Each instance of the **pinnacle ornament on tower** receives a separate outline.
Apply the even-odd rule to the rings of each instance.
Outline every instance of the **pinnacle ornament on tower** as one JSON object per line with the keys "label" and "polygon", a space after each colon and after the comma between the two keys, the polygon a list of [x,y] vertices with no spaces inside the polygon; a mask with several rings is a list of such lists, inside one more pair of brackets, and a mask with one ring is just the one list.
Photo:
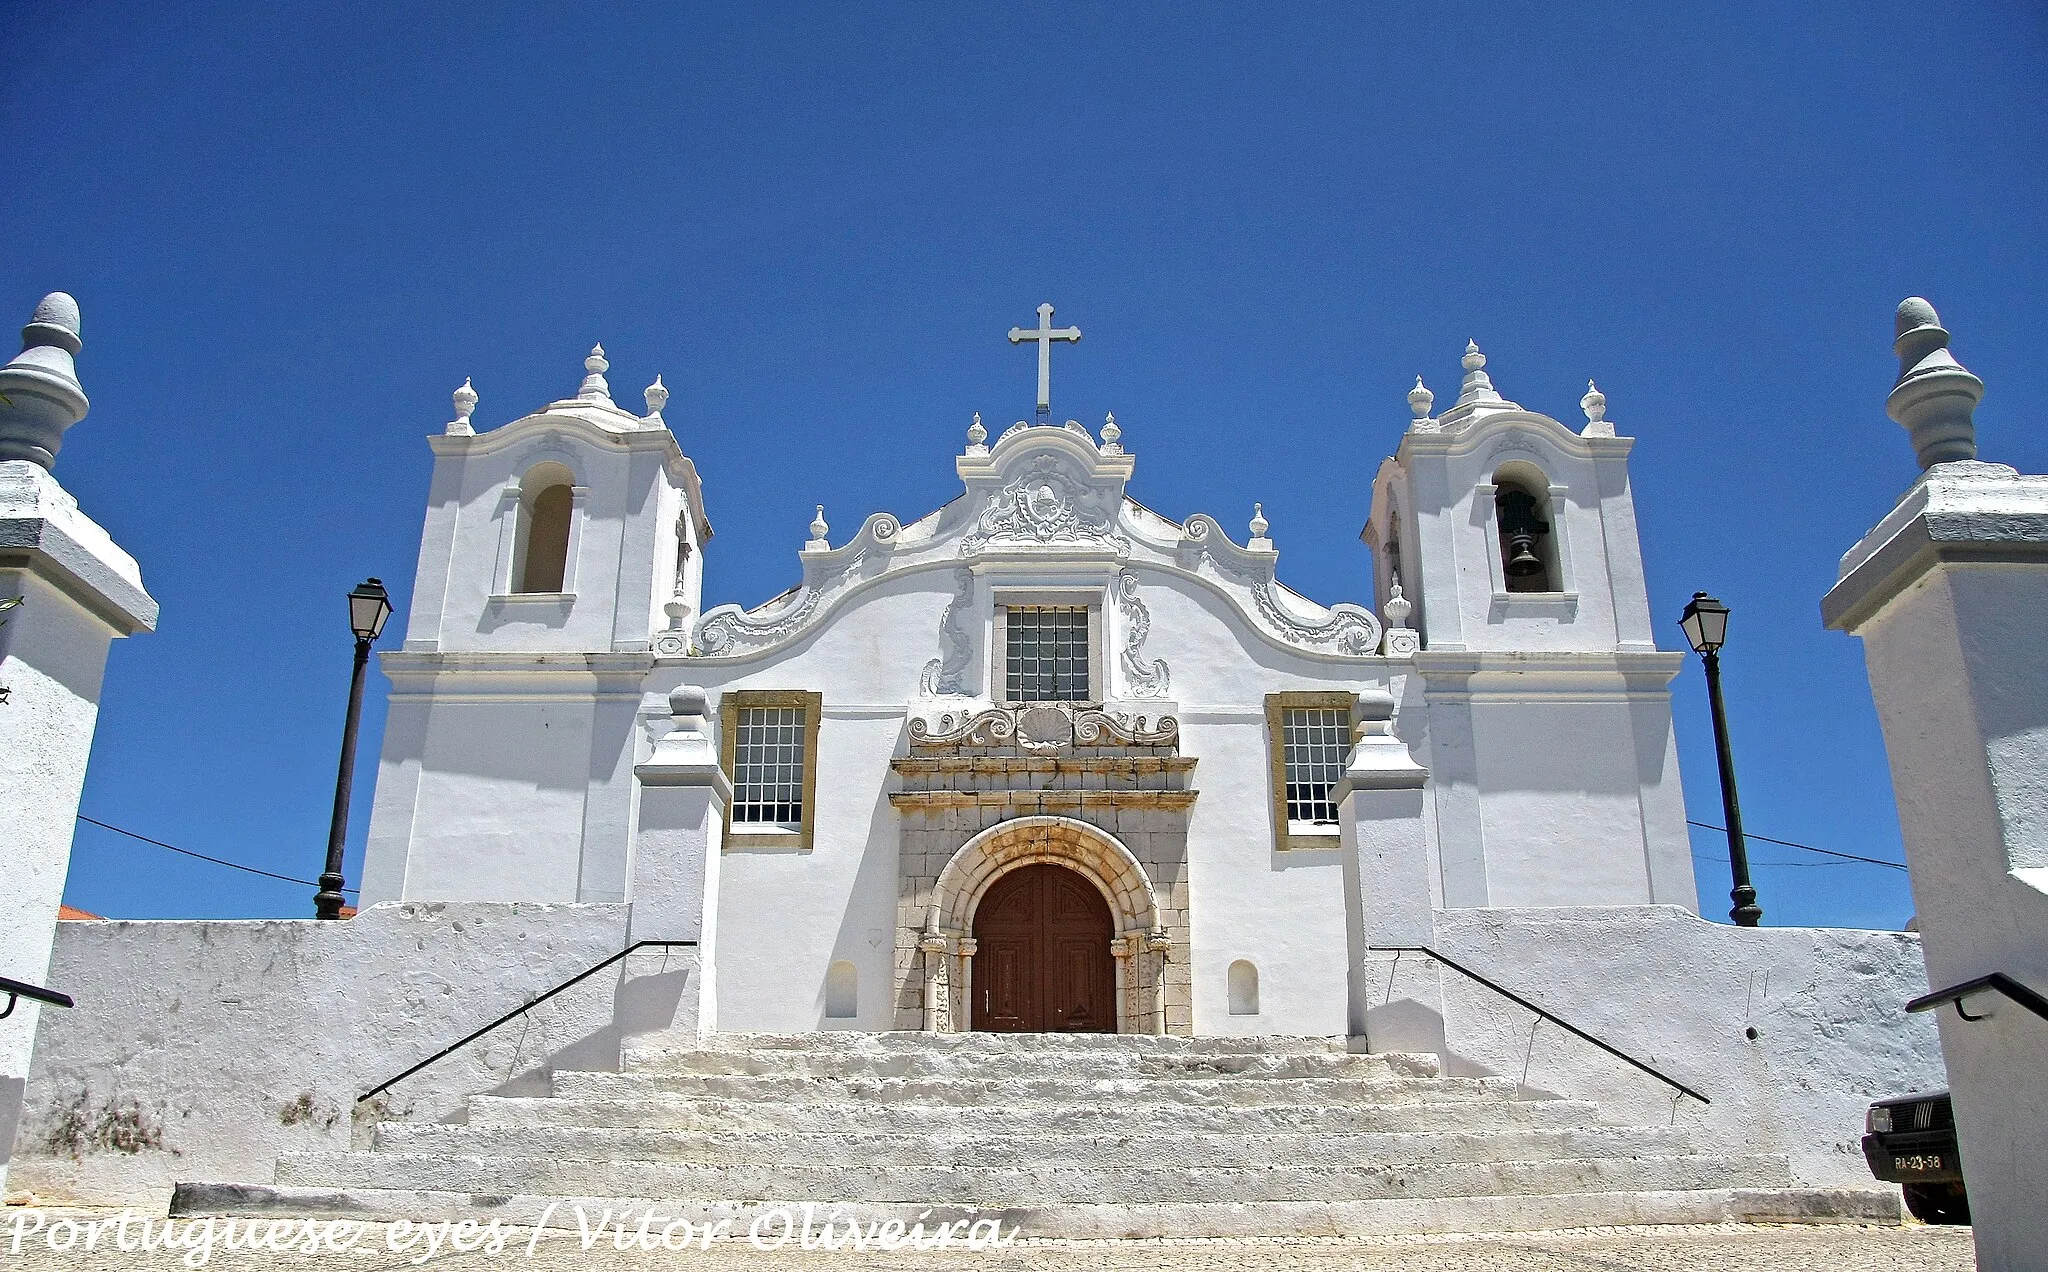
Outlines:
{"label": "pinnacle ornament on tower", "polygon": [[987,450],[986,445],[987,429],[983,426],[979,412],[975,412],[967,432],[968,454],[985,454]]}
{"label": "pinnacle ornament on tower", "polygon": [[586,376],[579,389],[577,396],[579,400],[595,401],[611,404],[609,387],[603,373],[609,369],[609,363],[600,344],[594,346],[590,354],[584,361]]}
{"label": "pinnacle ornament on tower", "polygon": [[86,415],[90,404],[76,376],[74,357],[81,351],[79,308],[75,299],[65,292],[52,292],[39,301],[22,333],[23,351],[0,369],[0,461],[26,461],[51,469],[64,432]]}
{"label": "pinnacle ornament on tower", "polygon": [[663,383],[661,376],[657,374],[656,380],[644,390],[644,398],[647,409],[646,420],[657,423],[663,423],[662,412],[671,395]]}
{"label": "pinnacle ornament on tower", "polygon": [[1422,376],[1418,374],[1414,387],[1407,395],[1414,423],[1411,427],[1426,424],[1429,420],[1435,397],[1434,393],[1426,387]]}
{"label": "pinnacle ornament on tower", "polygon": [[1101,431],[1102,449],[1105,454],[1121,454],[1123,450],[1120,444],[1122,430],[1116,423],[1113,412],[1106,412],[1104,425]]}
{"label": "pinnacle ornament on tower", "polygon": [[1886,401],[1887,415],[1908,430],[1923,470],[1945,462],[1974,460],[1977,454],[1973,413],[1984,392],[1984,382],[1960,365],[1949,351],[1950,333],[1942,326],[1936,310],[1926,299],[1915,296],[1902,301],[1895,312],[1895,350],[1900,362],[1900,375]]}
{"label": "pinnacle ornament on tower", "polygon": [[1487,359],[1473,340],[1468,340],[1468,346],[1460,362],[1465,372],[1456,405],[1460,407],[1478,403],[1499,403],[1503,401],[1484,369]]}
{"label": "pinnacle ornament on tower", "polygon": [[809,526],[810,539],[805,545],[804,550],[808,552],[821,552],[829,550],[830,545],[828,540],[829,526],[825,518],[822,504],[816,506],[814,517]]}
{"label": "pinnacle ornament on tower", "polygon": [[1599,436],[1610,437],[1615,435],[1613,423],[1605,418],[1607,400],[1604,394],[1599,391],[1595,382],[1589,378],[1587,392],[1579,402],[1588,422],[1581,431],[1581,436]]}
{"label": "pinnacle ornament on tower", "polygon": [[451,396],[456,417],[446,425],[445,432],[450,435],[465,436],[474,435],[472,416],[479,399],[468,376],[463,383]]}

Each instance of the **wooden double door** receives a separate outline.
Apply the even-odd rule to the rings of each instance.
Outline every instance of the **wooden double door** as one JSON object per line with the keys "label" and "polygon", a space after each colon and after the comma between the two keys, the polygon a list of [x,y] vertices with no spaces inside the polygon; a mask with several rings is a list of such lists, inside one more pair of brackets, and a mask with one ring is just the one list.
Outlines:
{"label": "wooden double door", "polygon": [[997,1032],[1116,1032],[1111,911],[1099,890],[1079,873],[1059,865],[1042,863],[1024,866],[997,879],[977,906],[973,934],[977,943],[972,980],[972,1029]]}

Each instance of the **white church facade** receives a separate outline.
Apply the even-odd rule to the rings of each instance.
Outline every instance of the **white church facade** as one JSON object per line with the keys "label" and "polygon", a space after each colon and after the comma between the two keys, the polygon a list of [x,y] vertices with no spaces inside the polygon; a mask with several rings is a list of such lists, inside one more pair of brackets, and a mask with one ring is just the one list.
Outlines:
{"label": "white church facade", "polygon": [[[752,609],[700,605],[711,526],[704,485],[654,383],[637,415],[614,402],[598,350],[576,395],[482,432],[467,383],[440,435],[403,644],[382,655],[391,696],[355,918],[54,922],[84,748],[44,810],[35,949],[75,1008],[14,1013],[0,1080],[6,1184],[44,1198],[213,1212],[545,1219],[560,1197],[656,1201],[707,1225],[814,1202],[878,1220],[1000,1215],[1040,1236],[1323,1234],[1897,1215],[1897,1191],[1871,1185],[1856,1144],[1871,1097],[1941,1084],[1934,1027],[1902,1006],[1928,987],[1915,934],[1727,925],[1698,916],[1668,695],[1683,656],[1655,648],[1635,524],[1629,451],[1590,388],[1575,428],[1502,398],[1473,346],[1447,410],[1418,381],[1395,453],[1376,469],[1365,539],[1376,605],[1320,604],[1278,583],[1273,530],[1256,504],[1242,537],[1208,514],[1171,522],[1137,500],[1136,461],[1113,417],[1091,430],[1050,413],[1051,306],[1040,309],[1038,413],[995,436],[976,419],[952,459],[963,493],[913,521],[882,511],[837,534],[818,510],[793,589]],[[142,604],[136,569],[83,574],[51,469],[60,432],[83,417],[75,304],[29,326],[0,422],[40,441],[0,473],[38,502],[1,509],[11,541],[42,543],[0,577]],[[18,612],[0,639],[15,690],[79,714],[86,704],[27,674],[59,607]],[[62,372],[48,409],[28,389]]]}
{"label": "white church facade", "polygon": [[577,396],[479,433],[467,384],[435,454],[429,505],[404,647],[382,655],[392,692],[362,886],[362,901],[633,903],[643,766],[671,725],[671,692],[701,686],[728,797],[702,886],[705,1017],[723,1031],[884,1030],[1361,1035],[1371,946],[1428,940],[1372,917],[1453,909],[1668,905],[1697,910],[1668,693],[1683,656],[1655,648],[1635,521],[1628,453],[1593,389],[1576,428],[1502,398],[1471,346],[1457,400],[1440,414],[1418,378],[1407,431],[1374,477],[1366,540],[1377,608],[1314,602],[1276,581],[1276,543],[1256,510],[1243,537],[1208,514],[1172,522],[1136,499],[1136,458],[1111,416],[1096,431],[1049,416],[1046,363],[1055,332],[1045,305],[1039,327],[1011,333],[1040,352],[1040,417],[991,436],[977,416],[954,463],[962,496],[912,521],[882,511],[835,535],[820,512],[799,555],[800,585],[754,608],[701,609],[702,563],[714,551],[705,488],[655,384],[640,415],[614,403],[599,350]]}

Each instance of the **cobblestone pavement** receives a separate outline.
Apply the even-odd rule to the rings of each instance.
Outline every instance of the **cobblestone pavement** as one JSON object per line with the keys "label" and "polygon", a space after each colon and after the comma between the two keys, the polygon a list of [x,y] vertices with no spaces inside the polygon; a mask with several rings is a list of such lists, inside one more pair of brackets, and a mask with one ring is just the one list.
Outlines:
{"label": "cobblestone pavement", "polygon": [[[106,1221],[108,1212],[48,1211],[41,1232],[17,1210],[0,1211],[0,1272],[66,1272],[76,1269],[172,1272],[197,1265],[226,1272],[335,1270],[389,1272],[421,1266],[463,1272],[518,1268],[533,1272],[632,1272],[700,1267],[708,1272],[779,1272],[783,1269],[877,1269],[908,1272],[985,1268],[990,1272],[1271,1272],[1275,1269],[1394,1272],[1691,1272],[1709,1265],[1717,1272],[1895,1272],[1957,1272],[1975,1267],[1968,1228],[1732,1225],[1613,1228],[1535,1233],[1356,1239],[1230,1239],[1097,1242],[1020,1242],[1002,1250],[916,1252],[760,1250],[741,1240],[679,1250],[619,1251],[607,1243],[585,1251],[575,1234],[552,1231],[528,1248],[530,1229],[512,1229],[500,1250],[453,1251],[444,1241],[430,1257],[418,1234],[380,1224],[358,1224],[355,1244],[343,1251],[213,1249],[198,1263],[189,1249],[120,1250],[112,1226],[104,1226],[91,1251],[84,1248],[83,1226]],[[72,1248],[50,1249],[52,1233]],[[296,1246],[287,1232],[275,1238],[278,1245]],[[59,1227],[62,1217],[81,1225],[76,1231]]]}

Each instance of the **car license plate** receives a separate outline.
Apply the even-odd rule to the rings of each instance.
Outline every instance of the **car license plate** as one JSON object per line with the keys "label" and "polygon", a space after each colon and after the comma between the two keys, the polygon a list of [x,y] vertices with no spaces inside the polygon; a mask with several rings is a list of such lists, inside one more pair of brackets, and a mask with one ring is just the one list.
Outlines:
{"label": "car license plate", "polygon": [[1893,1159],[1894,1168],[1901,1172],[1915,1172],[1938,1173],[1946,1169],[1943,1157],[1939,1154],[1916,1153],[1896,1155]]}

